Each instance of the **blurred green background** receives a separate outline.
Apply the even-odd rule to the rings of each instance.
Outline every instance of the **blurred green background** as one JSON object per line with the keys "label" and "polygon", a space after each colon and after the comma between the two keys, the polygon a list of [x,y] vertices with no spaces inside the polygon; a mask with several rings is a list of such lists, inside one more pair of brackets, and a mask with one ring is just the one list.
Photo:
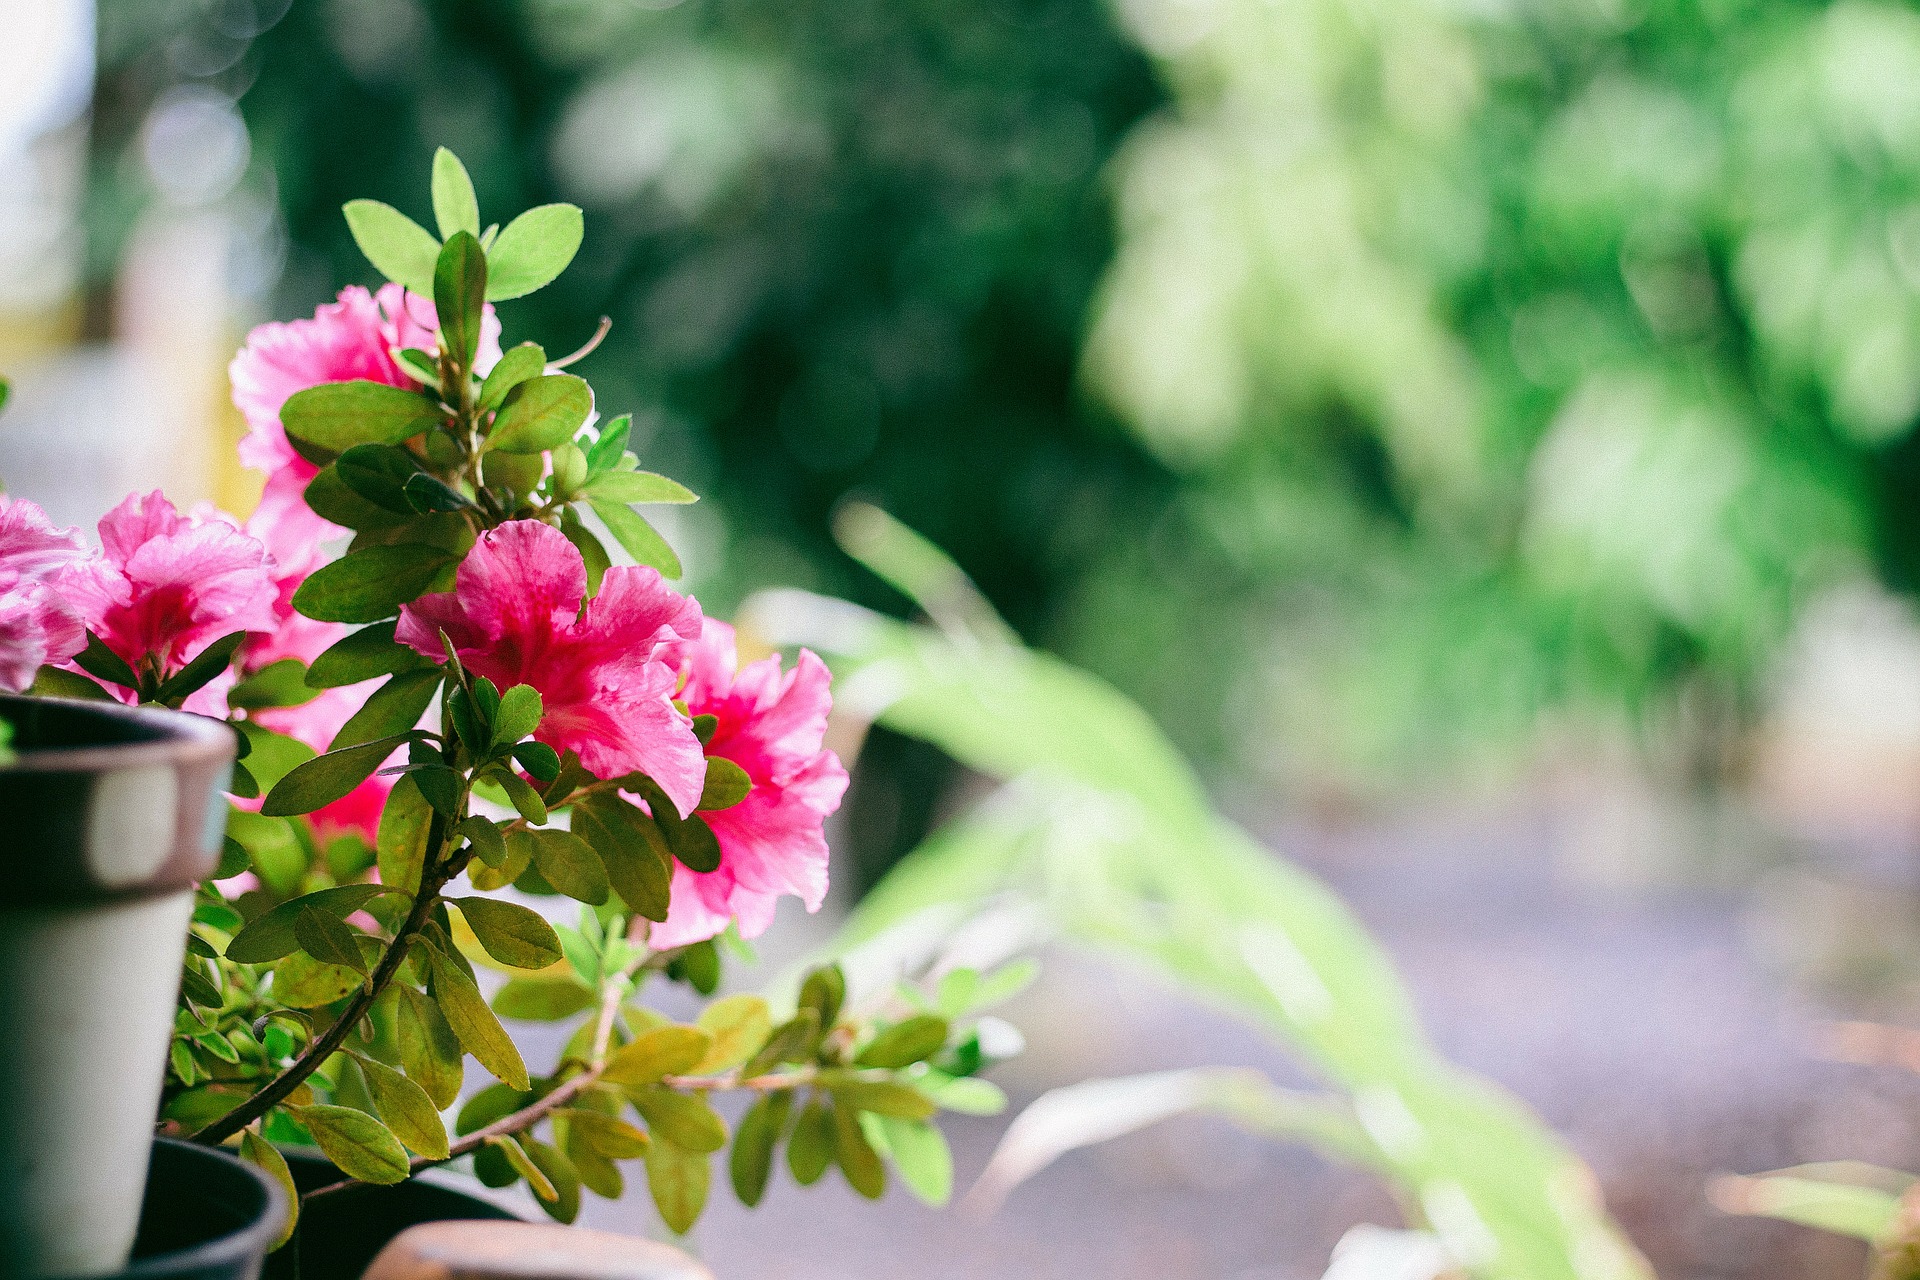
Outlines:
{"label": "blurred green background", "polygon": [[[171,164],[156,116],[183,101],[237,105],[248,147],[227,188],[189,198],[255,209],[256,319],[305,313],[343,284],[372,280],[337,212],[344,199],[373,195],[420,215],[431,150],[445,143],[468,163],[489,216],[560,198],[587,208],[586,249],[559,286],[503,309],[509,328],[564,351],[608,314],[613,334],[583,368],[611,409],[634,408],[644,464],[680,476],[709,499],[672,533],[716,613],[766,583],[809,586],[900,612],[905,604],[834,549],[830,515],[846,494],[876,502],[950,551],[1027,639],[1092,668],[1141,700],[1216,779],[1298,795],[1367,793],[1523,755],[1543,734],[1620,736],[1676,780],[1713,783],[1732,776],[1795,618],[1831,588],[1868,581],[1908,594],[1920,578],[1920,445],[1920,15],[1895,4],[1532,0],[1479,6],[1389,0],[107,0],[100,11],[86,219],[90,278],[106,283]],[[851,810],[863,880],[923,834],[946,767],[930,749],[881,735],[866,758]]]}

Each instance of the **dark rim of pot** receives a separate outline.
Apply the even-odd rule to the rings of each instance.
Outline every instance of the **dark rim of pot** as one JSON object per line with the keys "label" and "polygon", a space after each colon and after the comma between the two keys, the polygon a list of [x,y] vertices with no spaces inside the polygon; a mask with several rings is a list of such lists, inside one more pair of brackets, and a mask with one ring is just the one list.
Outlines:
{"label": "dark rim of pot", "polygon": [[[0,765],[0,773],[97,772],[160,764],[216,764],[232,756],[236,743],[235,732],[218,720],[190,713],[96,701],[0,694],[0,716],[14,728],[14,760]],[[58,745],[36,745],[36,739],[58,739]]]}
{"label": "dark rim of pot", "polygon": [[217,1274],[250,1275],[286,1225],[289,1209],[282,1186],[266,1173],[222,1150],[176,1139],[155,1138],[148,1179],[150,1190],[160,1178],[202,1189],[210,1195],[232,1192],[225,1205],[244,1219],[241,1226],[199,1243],[132,1261],[113,1280],[162,1280],[166,1277]]}

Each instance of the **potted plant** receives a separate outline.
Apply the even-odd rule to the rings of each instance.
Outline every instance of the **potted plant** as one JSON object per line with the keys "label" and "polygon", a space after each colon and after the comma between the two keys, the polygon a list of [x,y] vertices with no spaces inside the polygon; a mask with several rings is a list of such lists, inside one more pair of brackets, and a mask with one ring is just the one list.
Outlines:
{"label": "potted plant", "polygon": [[[100,523],[100,551],[83,553],[24,499],[0,507],[0,520],[60,545],[60,555],[14,556],[0,536],[0,579],[36,605],[0,614],[0,678],[38,694],[180,709],[226,721],[239,738],[227,837],[170,925],[188,947],[159,1109],[161,1132],[236,1150],[299,1198],[342,1193],[298,1185],[281,1146],[317,1147],[346,1180],[385,1185],[455,1160],[493,1188],[525,1181],[549,1215],[571,1221],[585,1192],[616,1197],[639,1169],[667,1226],[684,1233],[701,1214],[719,1152],[739,1198],[757,1203],[780,1153],[803,1184],[837,1167],[862,1195],[882,1195],[890,1167],[927,1199],[945,1199],[951,1164],[933,1117],[940,1105],[993,1106],[968,1000],[910,989],[851,994],[832,966],[809,973],[791,1002],[732,994],[679,1023],[639,999],[650,982],[715,992],[724,952],[743,952],[786,895],[817,909],[827,886],[823,819],[837,806],[847,774],[822,741],[830,700],[827,668],[810,653],[740,663],[732,631],[675,588],[679,559],[635,506],[694,501],[686,487],[640,468],[628,417],[603,415],[587,382],[569,371],[597,342],[556,360],[531,341],[502,349],[493,303],[540,289],[568,265],[583,239],[579,210],[550,204],[484,229],[464,167],[442,149],[432,171],[435,234],[388,205],[354,200],[346,220],[386,286],[346,290],[311,319],[257,328],[231,366],[235,401],[251,427],[240,455],[266,475],[261,506],[244,524],[210,512],[179,513],[160,493],[132,496]],[[576,1022],[557,1062],[528,1064],[502,1018]],[[470,1055],[495,1081],[465,1098],[448,1127]],[[731,1129],[709,1100],[726,1091],[752,1100]],[[529,909],[527,895],[576,900],[568,912]]]}

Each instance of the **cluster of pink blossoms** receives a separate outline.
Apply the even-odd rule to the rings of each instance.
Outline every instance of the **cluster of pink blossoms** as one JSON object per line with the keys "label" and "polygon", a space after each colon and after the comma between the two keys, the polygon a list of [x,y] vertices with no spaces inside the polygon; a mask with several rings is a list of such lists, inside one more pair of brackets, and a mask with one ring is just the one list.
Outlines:
{"label": "cluster of pink blossoms", "polygon": [[[790,671],[774,656],[738,671],[732,632],[646,567],[611,567],[590,601],[583,556],[558,530],[537,521],[513,521],[484,533],[457,570],[455,590],[404,606],[396,638],[438,661],[444,630],[466,668],[504,688],[524,682],[541,692],[545,711],[534,736],[603,778],[644,771],[682,815],[694,811],[711,753],[741,766],[753,784],[744,801],[705,815],[721,846],[720,866],[705,874],[676,865],[669,919],[651,929],[654,947],[676,947],[712,937],[733,921],[748,938],[766,929],[782,894],[818,909],[828,884],[823,821],[838,806],[848,775],[823,742],[830,699],[826,667],[806,651]],[[159,492],[130,497],[100,522],[101,552],[88,553],[76,531],[55,529],[34,503],[0,499],[0,688],[24,689],[42,665],[72,667],[90,632],[130,667],[164,680],[226,634],[247,632],[236,667],[189,698],[188,709],[223,717],[236,679],[285,658],[309,663],[348,631],[345,625],[311,620],[293,610],[292,594],[345,534],[307,508],[303,491],[318,470],[289,445],[279,414],[290,395],[322,383],[359,379],[411,387],[392,352],[435,346],[437,323],[431,304],[390,284],[375,294],[351,287],[309,319],[255,329],[229,369],[235,401],[250,426],[241,460],[267,476],[260,506],[244,526],[207,508],[182,515]],[[327,690],[302,705],[253,711],[258,723],[324,751],[378,682]],[[312,817],[320,831],[355,829],[371,840],[393,780],[376,775]],[[483,371],[499,358],[499,322],[487,308],[477,366]],[[714,715],[717,727],[703,746],[690,717]],[[111,685],[108,692],[131,702],[134,691]]]}

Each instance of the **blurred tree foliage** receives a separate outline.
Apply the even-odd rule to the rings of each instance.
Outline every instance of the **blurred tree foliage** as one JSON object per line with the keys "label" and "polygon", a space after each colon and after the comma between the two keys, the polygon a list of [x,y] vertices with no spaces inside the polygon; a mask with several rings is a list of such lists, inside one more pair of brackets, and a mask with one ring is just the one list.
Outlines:
{"label": "blurred tree foliage", "polygon": [[[1147,703],[1185,749],[1265,779],[1400,778],[1459,751],[1523,744],[1547,716],[1684,728],[1710,747],[1748,711],[1796,611],[1829,584],[1871,574],[1906,592],[1920,580],[1920,444],[1920,16],[1897,4],[1523,0],[1502,7],[1385,0],[468,0],[104,0],[96,223],[104,261],[138,184],[133,142],[155,95],[193,79],[237,97],[253,138],[255,184],[277,196],[289,242],[276,313],[301,312],[364,272],[336,212],[354,194],[406,203],[438,142],[470,162],[485,209],[571,198],[589,210],[583,265],[518,318],[561,351],[605,312],[615,329],[586,370],[609,399],[635,407],[647,464],[683,477],[710,498],[676,534],[705,593],[722,603],[772,581],[898,606],[831,548],[828,516],[843,494],[862,493],[949,549],[1024,634],[1098,670]],[[869,852],[900,848],[923,827],[933,761],[883,743],[854,812]]]}

